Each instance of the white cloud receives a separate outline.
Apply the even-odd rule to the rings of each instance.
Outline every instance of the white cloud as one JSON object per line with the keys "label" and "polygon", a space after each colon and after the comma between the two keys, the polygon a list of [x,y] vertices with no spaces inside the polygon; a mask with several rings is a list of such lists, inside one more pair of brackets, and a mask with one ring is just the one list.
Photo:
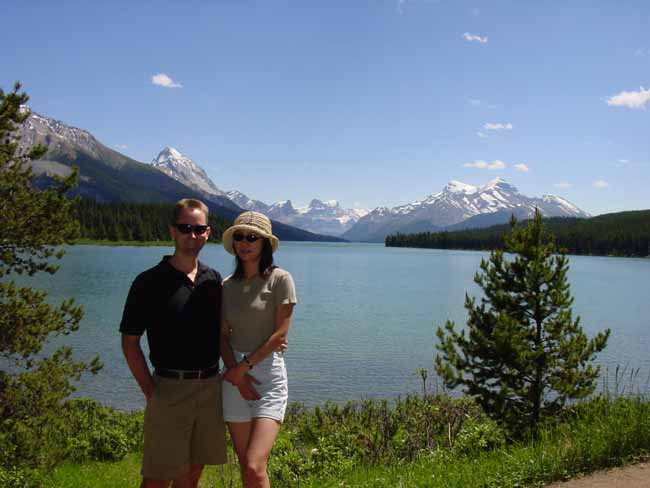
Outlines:
{"label": "white cloud", "polygon": [[488,135],[480,131],[479,130],[476,134],[478,137],[483,138],[487,138],[488,136]]}
{"label": "white cloud", "polygon": [[607,181],[603,180],[597,180],[593,183],[593,187],[597,189],[603,189],[609,186]]}
{"label": "white cloud", "polygon": [[515,170],[519,172],[527,172],[529,171],[529,167],[525,164],[524,163],[520,163],[514,165]]}
{"label": "white cloud", "polygon": [[481,160],[477,160],[472,162],[463,164],[464,167],[467,167],[479,169],[488,169],[493,170],[506,168],[506,164],[500,160],[496,160],[491,163]]}
{"label": "white cloud", "polygon": [[561,189],[565,189],[569,188],[573,186],[571,183],[565,182],[559,182],[552,185],[556,188]]}
{"label": "white cloud", "polygon": [[618,159],[617,162],[621,164],[625,164],[629,163],[629,160],[627,159]]}
{"label": "white cloud", "polygon": [[496,105],[490,103],[484,100],[470,98],[467,100],[469,104],[475,107],[485,107],[491,109],[497,108],[496,107]]}
{"label": "white cloud", "polygon": [[487,123],[482,127],[487,130],[512,130],[514,126],[510,123]]}
{"label": "white cloud", "polygon": [[152,76],[151,80],[152,84],[160,86],[167,88],[181,88],[182,86],[181,84],[174,81],[165,73],[159,73]]}
{"label": "white cloud", "polygon": [[469,42],[478,42],[482,44],[486,44],[488,41],[488,37],[486,36],[482,37],[478,35],[472,34],[465,32],[463,35],[464,39],[468,41]]}
{"label": "white cloud", "polygon": [[125,144],[118,144],[117,143],[116,148],[121,149],[128,149],[128,146]]}
{"label": "white cloud", "polygon": [[639,91],[623,91],[613,96],[606,100],[606,103],[610,106],[634,108],[634,109],[645,108],[645,104],[650,102],[650,89],[646,90],[641,86]]}

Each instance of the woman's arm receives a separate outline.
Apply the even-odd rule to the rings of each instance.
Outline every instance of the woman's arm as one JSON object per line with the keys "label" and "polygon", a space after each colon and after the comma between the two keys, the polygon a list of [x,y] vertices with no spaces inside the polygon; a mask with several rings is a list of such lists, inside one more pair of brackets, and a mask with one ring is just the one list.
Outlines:
{"label": "woman's arm", "polygon": [[233,372],[237,365],[234,355],[229,343],[230,331],[230,327],[226,320],[222,319],[220,334],[220,349],[222,359],[226,368],[226,371],[223,376],[224,380],[229,382],[237,387],[242,397],[247,400],[259,400],[261,397],[253,385],[253,383],[259,384],[260,382],[245,372],[240,376],[233,376]]}
{"label": "woman's arm", "polygon": [[238,383],[254,365],[260,362],[274,351],[279,348],[286,345],[293,309],[295,304],[291,303],[278,305],[275,314],[275,331],[267,340],[264,344],[248,356],[248,362],[242,361],[229,369],[224,377],[228,381],[234,384]]}

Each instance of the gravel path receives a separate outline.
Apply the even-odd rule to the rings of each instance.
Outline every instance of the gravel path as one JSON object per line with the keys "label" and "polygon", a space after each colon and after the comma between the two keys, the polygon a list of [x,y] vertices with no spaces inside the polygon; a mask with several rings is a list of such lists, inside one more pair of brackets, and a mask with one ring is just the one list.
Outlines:
{"label": "gravel path", "polygon": [[650,461],[637,464],[603,471],[578,479],[565,482],[551,484],[546,488],[650,488]]}

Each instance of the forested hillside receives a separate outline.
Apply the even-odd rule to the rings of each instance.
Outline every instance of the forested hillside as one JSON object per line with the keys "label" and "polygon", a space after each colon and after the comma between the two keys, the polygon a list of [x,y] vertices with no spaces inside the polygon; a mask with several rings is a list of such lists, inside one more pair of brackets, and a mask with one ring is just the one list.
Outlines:
{"label": "forested hillside", "polygon": [[[650,256],[650,209],[641,211],[629,211],[602,215],[586,219],[570,218],[553,218],[545,219],[546,228],[555,235],[557,244],[571,254],[631,256]],[[473,229],[451,232],[426,232],[410,234],[396,234],[386,237],[385,244],[389,247],[409,247],[447,249],[492,250],[503,246],[503,235],[510,229],[510,225],[501,225],[480,229]]]}
{"label": "forested hillside", "polygon": [[[86,199],[81,199],[77,207],[79,220],[81,225],[81,238],[96,240],[123,241],[155,241],[170,240],[168,229],[174,206],[172,203],[106,203],[102,204]],[[211,213],[208,220],[211,227],[210,240],[219,240],[222,233],[232,222]]]}

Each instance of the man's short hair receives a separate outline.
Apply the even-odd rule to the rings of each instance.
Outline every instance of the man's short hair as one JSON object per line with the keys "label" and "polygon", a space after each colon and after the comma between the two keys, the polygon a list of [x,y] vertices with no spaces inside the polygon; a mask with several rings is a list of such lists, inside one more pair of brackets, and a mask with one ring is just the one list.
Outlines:
{"label": "man's short hair", "polygon": [[207,221],[209,216],[209,210],[207,206],[201,201],[196,199],[186,198],[182,199],[176,203],[173,212],[173,223],[176,223],[179,217],[182,210],[186,208],[193,209],[197,209],[204,213]]}

